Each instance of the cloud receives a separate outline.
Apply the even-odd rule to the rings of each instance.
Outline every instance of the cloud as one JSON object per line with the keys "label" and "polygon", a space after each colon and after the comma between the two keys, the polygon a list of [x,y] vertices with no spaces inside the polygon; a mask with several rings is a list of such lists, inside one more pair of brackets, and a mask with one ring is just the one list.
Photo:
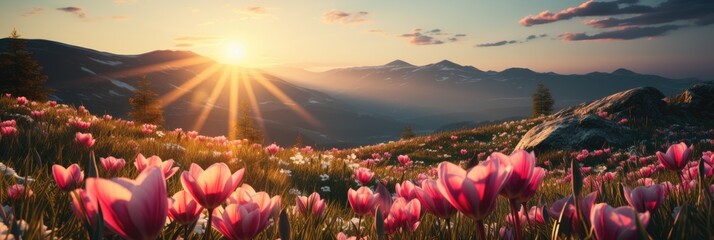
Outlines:
{"label": "cloud", "polygon": [[609,17],[609,18],[586,21],[586,24],[597,28],[603,28],[627,26],[638,26],[660,24],[669,24],[678,21],[686,21],[700,26],[709,25],[714,23],[714,1],[695,1],[673,0],[668,0],[658,5],[648,12],[631,17],[619,18]]}
{"label": "cloud", "polygon": [[377,34],[384,35],[388,34],[384,31],[379,29],[369,29],[371,30],[367,30],[364,32],[368,33]]}
{"label": "cloud", "polygon": [[66,12],[71,13],[75,15],[80,18],[86,18],[86,14],[83,9],[84,8],[71,6],[69,7],[67,7],[57,8],[57,10]]}
{"label": "cloud", "polygon": [[434,45],[443,44],[449,42],[458,42],[461,38],[466,37],[466,34],[452,34],[445,32],[440,29],[424,30],[419,28],[415,28],[409,33],[398,35],[398,37],[407,38],[409,43],[415,45]]}
{"label": "cloud", "polygon": [[176,43],[175,46],[178,47],[191,47],[201,45],[211,45],[215,44],[221,40],[224,38],[220,37],[210,36],[180,36],[182,37],[177,37],[173,39]]}
{"label": "cloud", "polygon": [[600,29],[613,29],[593,34],[567,32],[559,36],[564,40],[569,41],[592,40],[628,40],[661,36],[682,28],[704,26],[714,24],[714,1],[708,0],[664,0],[655,5],[640,5],[638,0],[620,0],[604,2],[589,0],[576,7],[572,7],[554,14],[546,10],[535,16],[528,16],[520,20],[520,24],[526,27],[541,24],[545,24],[577,17],[602,17],[598,19],[591,19],[584,22],[588,26]]}
{"label": "cloud", "polygon": [[260,19],[264,17],[268,17],[271,16],[270,11],[268,8],[259,6],[254,6],[250,7],[236,10],[234,12],[241,14],[245,16],[241,19]]}
{"label": "cloud", "polygon": [[39,13],[45,10],[41,7],[36,7],[23,13],[21,16],[25,17],[34,15]]}
{"label": "cloud", "polygon": [[525,17],[518,22],[522,25],[528,27],[530,26],[549,23],[558,21],[571,19],[577,17],[602,16],[625,14],[639,14],[649,12],[653,10],[653,8],[649,6],[632,4],[625,6],[620,5],[624,3],[630,3],[634,1],[618,1],[604,2],[589,0],[576,7],[572,7],[562,11],[555,13],[546,10],[537,15],[532,15]]}
{"label": "cloud", "polygon": [[538,35],[532,34],[534,35],[530,35],[525,38],[525,41],[511,40],[506,40],[495,42],[477,44],[475,47],[492,47],[509,45],[514,44],[524,43],[540,38],[546,37],[549,35],[545,34],[542,34]]}
{"label": "cloud", "polygon": [[592,35],[588,35],[584,33],[565,33],[561,36],[563,40],[570,41],[597,40],[629,40],[643,38],[648,38],[662,36],[671,31],[684,27],[679,25],[662,25],[664,26],[648,27],[627,27],[615,30],[602,32]]}
{"label": "cloud", "polygon": [[488,47],[503,46],[505,45],[517,43],[517,41],[513,40],[507,41],[509,40],[502,40],[504,41],[500,41],[491,43],[487,43],[477,44],[476,47]]}
{"label": "cloud", "polygon": [[332,10],[322,14],[322,19],[324,23],[333,24],[333,23],[350,24],[357,24],[369,22],[367,18],[369,12],[362,11],[353,13],[350,13],[336,10]]}

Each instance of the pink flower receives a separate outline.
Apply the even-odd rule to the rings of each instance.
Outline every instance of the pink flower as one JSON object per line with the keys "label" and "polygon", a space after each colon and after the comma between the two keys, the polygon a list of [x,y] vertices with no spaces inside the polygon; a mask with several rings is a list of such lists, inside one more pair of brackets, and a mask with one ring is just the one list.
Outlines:
{"label": "pink flower", "polygon": [[80,168],[78,164],[73,164],[66,168],[65,168],[60,165],[55,164],[52,168],[53,176],[56,183],[61,190],[68,192],[80,187],[81,183],[84,178],[84,175]]}
{"label": "pink flower", "polygon": [[261,209],[266,209],[270,211],[272,216],[277,218],[281,209],[281,200],[280,196],[275,196],[271,198],[268,193],[264,192],[256,192],[249,184],[243,184],[233,192],[228,198],[225,203],[228,205],[233,204],[243,204],[251,202],[257,203]]}
{"label": "pink flower", "polygon": [[452,135],[451,134],[450,138],[452,141],[456,141],[458,138],[458,136]]}
{"label": "pink flower", "polygon": [[630,205],[639,212],[652,211],[656,209],[661,203],[663,203],[666,196],[664,187],[658,183],[654,185],[646,186],[639,186],[632,190],[627,187],[623,187],[624,193],[625,198]]}
{"label": "pink flower", "polygon": [[361,216],[370,213],[374,207],[377,202],[378,198],[380,194],[373,194],[372,190],[367,187],[361,187],[356,191],[350,188],[348,191],[348,201],[352,209],[356,215]]}
{"label": "pink flower", "polygon": [[296,196],[296,202],[295,211],[305,216],[309,216],[311,215],[316,218],[322,217],[324,214],[326,209],[326,205],[325,200],[321,199],[319,193],[315,192],[308,196],[310,197],[302,196]]}
{"label": "pink flower", "polygon": [[414,232],[418,227],[420,223],[421,205],[419,200],[415,199],[408,201],[402,197],[398,197],[392,205],[389,212],[387,216],[384,220],[385,231],[389,234],[394,234],[398,229],[405,228],[410,230],[408,231]]}
{"label": "pink flower", "polygon": [[265,146],[265,151],[269,153],[272,157],[273,156],[279,151],[280,147],[274,143],[270,145],[266,147]]}
{"label": "pink flower", "polygon": [[440,193],[457,209],[465,215],[478,221],[482,221],[487,216],[495,209],[498,193],[502,190],[511,174],[512,168],[509,164],[502,159],[496,158],[489,158],[478,165],[466,170],[449,162],[441,162],[438,167],[439,171],[438,188]]}
{"label": "pink flower", "polygon": [[[216,224],[212,226],[228,239],[252,239],[269,226],[271,216],[280,209],[279,201],[280,197],[276,196],[271,199],[269,195],[264,192],[256,193],[253,195],[246,193],[249,192],[254,192],[250,186],[243,185],[250,189],[240,195],[242,196],[240,201],[230,203],[224,208],[220,206],[213,211],[213,216],[212,221]],[[244,191],[240,187],[237,191]]]}
{"label": "pink flower", "polygon": [[24,105],[28,103],[29,102],[27,98],[22,96],[21,97],[17,97],[16,99],[17,101],[20,105]]}
{"label": "pink flower", "polygon": [[[565,220],[569,222],[571,229],[579,229],[575,226],[579,226],[581,221],[577,216],[575,204],[572,196],[567,196],[563,198],[552,203],[552,205],[548,211],[550,216],[557,220],[561,214],[561,211],[564,211],[563,215]],[[580,208],[582,212],[584,218],[588,218],[586,217],[589,216],[594,205],[597,197],[597,192],[593,192],[580,199]]]}
{"label": "pink flower", "polygon": [[11,126],[2,126],[4,127],[0,127],[0,136],[16,136],[18,133],[17,129],[15,127]]}
{"label": "pink flower", "polygon": [[125,165],[126,161],[125,160],[121,158],[117,158],[110,156],[106,158],[100,158],[100,160],[101,164],[105,171],[112,173],[116,173],[122,169]]}
{"label": "pink flower", "polygon": [[103,114],[103,119],[106,121],[110,121],[114,118],[110,115],[106,114],[104,116]]}
{"label": "pink flower", "polygon": [[468,154],[468,151],[465,149],[461,149],[460,152],[461,155],[465,155]]}
{"label": "pink flower", "polygon": [[201,167],[194,163],[192,163],[189,171],[184,171],[181,176],[181,180],[184,190],[190,193],[194,200],[207,209],[212,210],[224,202],[231,194],[235,190],[242,179],[245,169],[241,169],[232,174],[226,163],[215,163],[210,166],[204,171]]}
{"label": "pink flower", "polygon": [[527,202],[535,194],[545,175],[545,170],[539,167],[536,167],[537,160],[533,152],[528,152],[524,150],[517,150],[509,156],[507,156],[501,153],[493,153],[491,156],[492,159],[498,159],[505,162],[509,162],[513,169],[500,194],[509,199],[513,200],[517,203]]}
{"label": "pink flower", "polygon": [[160,169],[155,166],[140,173],[136,180],[124,178],[114,178],[110,180],[99,178],[88,178],[86,182],[86,189],[87,195],[93,196],[99,204],[106,227],[119,236],[126,239],[156,239],[161,233],[166,222],[168,207],[166,184]]}
{"label": "pink flower", "polygon": [[649,212],[638,214],[630,207],[619,207],[614,209],[606,203],[599,203],[594,206],[591,213],[590,218],[595,235],[599,239],[637,239],[639,234],[637,228],[635,217],[639,218],[639,220],[643,227],[647,227],[650,217]]}
{"label": "pink flower", "polygon": [[402,184],[396,183],[395,188],[397,196],[405,198],[407,200],[411,200],[415,198],[416,198],[416,191],[415,191],[417,187],[410,181],[409,180],[405,180]]}
{"label": "pink flower", "polygon": [[92,227],[96,227],[98,224],[97,220],[98,214],[98,203],[96,197],[92,195],[88,195],[86,191],[82,189],[75,189],[71,195],[72,199],[72,210],[77,218],[86,224]]}
{"label": "pink flower", "polygon": [[453,207],[443,195],[442,196],[438,189],[437,181],[429,179],[422,181],[421,187],[415,190],[417,197],[421,203],[426,209],[437,217],[447,219],[452,217],[456,213],[457,209]]}
{"label": "pink flower", "polygon": [[31,111],[31,114],[30,114],[33,119],[39,119],[44,117],[45,113],[44,111]]}
{"label": "pink flower", "polygon": [[139,153],[134,163],[135,166],[139,172],[142,172],[150,167],[155,166],[159,166],[164,174],[165,179],[167,179],[174,175],[178,171],[179,167],[173,167],[174,160],[171,159],[164,161],[158,156],[154,155],[148,158],[144,157],[141,153]]}
{"label": "pink flower", "polygon": [[681,143],[677,144],[674,144],[669,147],[666,153],[658,152],[656,154],[660,162],[668,169],[675,171],[679,171],[683,169],[687,165],[691,151],[693,146],[687,147],[686,143]]}
{"label": "pink flower", "polygon": [[360,167],[356,169],[354,174],[356,178],[362,185],[366,185],[370,183],[374,175],[374,174],[370,169],[362,167]]}
{"label": "pink flower", "polygon": [[412,162],[409,156],[407,155],[398,155],[397,159],[399,163],[406,166],[411,165]]}
{"label": "pink flower", "polygon": [[28,199],[29,197],[33,196],[33,192],[31,189],[27,188],[23,185],[17,184],[13,185],[7,189],[8,198],[12,199],[13,200],[18,200],[22,198],[27,194]]}
{"label": "pink flower", "polygon": [[75,137],[75,141],[85,147],[90,148],[95,144],[95,138],[94,140],[91,133],[83,133],[77,132]]}
{"label": "pink flower", "polygon": [[[355,236],[349,236],[349,237],[345,234],[343,232],[339,232],[336,236],[336,239],[339,240],[357,240],[357,237]],[[365,239],[364,237],[363,239]]]}
{"label": "pink flower", "polygon": [[200,215],[204,208],[197,203],[191,196],[189,193],[184,190],[181,190],[173,195],[170,199],[168,210],[168,216],[176,222],[183,225],[190,225],[197,221]]}
{"label": "pink flower", "polygon": [[0,122],[0,127],[16,127],[16,121],[14,120],[8,120]]}

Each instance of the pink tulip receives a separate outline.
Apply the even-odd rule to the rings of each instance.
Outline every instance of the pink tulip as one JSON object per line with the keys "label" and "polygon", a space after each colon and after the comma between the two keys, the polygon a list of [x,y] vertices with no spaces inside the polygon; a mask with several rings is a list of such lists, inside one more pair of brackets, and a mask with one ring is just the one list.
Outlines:
{"label": "pink tulip", "polygon": [[19,184],[15,184],[13,185],[7,189],[8,198],[9,198],[13,200],[18,200],[22,198],[27,194],[28,199],[29,197],[33,196],[33,192],[31,189],[27,188],[23,185]]}
{"label": "pink tulip", "polygon": [[88,224],[92,227],[96,227],[98,224],[97,219],[99,211],[98,208],[98,203],[96,197],[92,195],[88,195],[86,190],[81,189],[75,189],[71,195],[72,199],[72,210],[74,213],[76,218],[80,219],[83,223]]}
{"label": "pink tulip", "polygon": [[269,153],[272,157],[273,156],[279,151],[280,147],[274,143],[265,148],[265,151]]}
{"label": "pink tulip", "polygon": [[662,164],[668,169],[675,171],[680,171],[687,165],[691,151],[693,146],[687,147],[686,143],[672,144],[665,153],[660,152],[656,152],[656,154],[661,164]]}
{"label": "pink tulip", "polygon": [[[578,217],[572,196],[567,196],[563,198],[552,203],[552,205],[548,211],[550,216],[557,220],[561,214],[561,210],[565,212],[563,214],[566,221],[570,222],[570,226],[573,231],[578,231],[581,221]],[[595,203],[597,196],[597,192],[593,192],[580,199],[580,207],[582,214],[583,219],[588,219],[587,216],[590,216],[591,211]]]}
{"label": "pink tulip", "polygon": [[60,165],[55,164],[52,168],[53,176],[56,183],[61,190],[68,192],[80,187],[81,183],[84,178],[84,175],[80,168],[78,164],[73,164],[66,168],[65,168]]}
{"label": "pink tulip", "polygon": [[441,162],[438,167],[439,171],[438,188],[440,193],[457,209],[465,215],[478,221],[482,221],[487,216],[495,209],[498,193],[502,190],[510,176],[512,169],[510,165],[501,158],[489,158],[478,165],[466,170],[449,162]]}
{"label": "pink tulip", "polygon": [[638,231],[635,217],[639,218],[639,222],[645,227],[648,225],[650,217],[650,213],[648,212],[638,214],[630,207],[624,207],[612,208],[606,203],[599,203],[594,206],[591,213],[590,218],[595,235],[599,239],[638,239],[639,234]]}
{"label": "pink tulip", "polygon": [[417,187],[410,181],[409,180],[405,180],[402,184],[396,183],[395,188],[397,196],[405,198],[407,200],[411,200],[415,198],[416,198],[416,191],[415,191]]}
{"label": "pink tulip", "polygon": [[0,136],[15,136],[19,133],[18,132],[16,128],[17,127],[9,126],[2,126],[4,127],[0,127]]}
{"label": "pink tulip", "polygon": [[277,218],[280,212],[281,208],[281,199],[278,195],[271,198],[268,193],[264,192],[256,192],[249,184],[243,184],[233,192],[228,198],[225,203],[229,205],[232,204],[242,204],[246,203],[251,202],[257,203],[261,209],[270,211],[272,216]]}
{"label": "pink tulip", "polygon": [[112,157],[113,156],[110,156],[106,158],[100,158],[100,161],[105,171],[112,173],[116,173],[120,171],[124,167],[126,162],[124,159]]}
{"label": "pink tulip", "polygon": [[465,149],[461,149],[460,152],[461,155],[465,155],[469,152]]}
{"label": "pink tulip", "polygon": [[95,138],[94,140],[91,133],[83,133],[77,132],[75,137],[75,141],[85,147],[90,148],[95,144]]}
{"label": "pink tulip", "polygon": [[436,180],[427,179],[422,182],[421,187],[416,189],[416,195],[419,200],[424,207],[431,213],[440,218],[448,219],[452,217],[456,213],[457,209],[453,207],[443,195],[439,192],[438,188],[438,184]]}
{"label": "pink tulip", "polygon": [[367,187],[361,187],[356,191],[350,188],[348,191],[348,201],[352,209],[357,216],[362,216],[371,212],[377,202],[378,198],[380,194],[373,194],[372,190]]}
{"label": "pink tulip", "polygon": [[401,228],[405,228],[412,232],[414,232],[418,227],[420,223],[421,205],[418,199],[414,199],[408,202],[405,198],[399,197],[394,202],[387,216],[384,220],[385,232],[392,234]]}
{"label": "pink tulip", "polygon": [[663,203],[666,196],[664,187],[659,184],[648,186],[641,186],[637,187],[633,190],[627,187],[623,187],[624,191],[624,195],[628,203],[635,209],[639,212],[652,211],[656,209],[661,203]]}
{"label": "pink tulip", "polygon": [[168,210],[168,216],[176,222],[183,225],[190,225],[197,221],[200,215],[204,208],[197,203],[191,196],[189,193],[184,190],[181,190],[173,195],[170,200],[170,204]]}
{"label": "pink tulip", "polygon": [[156,239],[160,234],[166,222],[168,207],[166,184],[160,169],[156,167],[152,167],[144,171],[134,180],[123,178],[104,179],[98,178],[88,178],[86,182],[86,194],[95,197],[101,209],[105,226],[120,237],[127,239]]}
{"label": "pink tulip", "polygon": [[39,119],[44,117],[45,113],[44,111],[31,111],[30,116],[34,119]]}
{"label": "pink tulip", "polygon": [[28,103],[29,102],[27,98],[22,96],[21,97],[17,97],[16,99],[17,101],[20,105],[24,105]]}
{"label": "pink tulip", "polygon": [[412,164],[412,162],[409,156],[407,155],[399,155],[397,158],[398,162],[403,165],[406,166],[411,166]]}
{"label": "pink tulip", "polygon": [[495,158],[502,159],[502,161],[509,162],[513,169],[512,173],[506,182],[500,194],[513,201],[517,204],[529,201],[535,193],[542,182],[545,175],[545,170],[539,167],[536,167],[537,160],[533,152],[528,152],[524,150],[517,150],[509,156],[499,153],[493,153],[490,158]]}
{"label": "pink tulip", "polygon": [[209,210],[212,210],[224,202],[231,194],[235,190],[242,179],[245,169],[241,169],[232,174],[226,163],[215,163],[210,166],[204,171],[201,167],[194,163],[192,163],[189,171],[184,171],[181,176],[181,180],[184,190],[190,193],[199,204]]}
{"label": "pink tulip", "polygon": [[315,192],[308,197],[302,196],[296,196],[296,202],[295,211],[303,215],[304,216],[308,216],[312,215],[313,217],[318,218],[324,216],[324,214],[326,209],[326,205],[325,200],[321,200],[319,193]]}
{"label": "pink tulip", "polygon": [[269,226],[271,217],[280,209],[280,197],[276,196],[271,199],[267,193],[263,192],[252,194],[254,191],[251,186],[245,185],[236,191],[240,197],[238,202],[231,202],[224,208],[220,206],[214,210],[212,220],[215,224],[214,228],[224,235],[227,239],[252,239],[262,231]]}
{"label": "pink tulip", "polygon": [[374,175],[374,174],[370,169],[362,167],[355,169],[355,171],[354,173],[356,178],[360,183],[362,185],[366,185],[370,183]]}
{"label": "pink tulip", "polygon": [[174,160],[171,159],[164,161],[158,156],[154,155],[146,159],[141,153],[139,153],[134,163],[135,166],[139,172],[143,172],[146,169],[153,166],[159,166],[161,169],[165,179],[169,179],[172,176],[178,171],[179,167],[173,167]]}

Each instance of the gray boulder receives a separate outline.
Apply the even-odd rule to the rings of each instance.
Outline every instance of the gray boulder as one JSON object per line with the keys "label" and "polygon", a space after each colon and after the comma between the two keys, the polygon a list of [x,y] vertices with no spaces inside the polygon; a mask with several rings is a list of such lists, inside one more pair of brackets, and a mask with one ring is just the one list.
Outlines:
{"label": "gray boulder", "polygon": [[527,132],[515,148],[540,151],[547,150],[558,150],[571,149],[575,150],[584,148],[593,149],[610,146],[619,147],[624,147],[633,143],[634,131],[628,127],[620,125],[613,121],[607,120],[594,115],[570,115],[547,121],[534,127]]}

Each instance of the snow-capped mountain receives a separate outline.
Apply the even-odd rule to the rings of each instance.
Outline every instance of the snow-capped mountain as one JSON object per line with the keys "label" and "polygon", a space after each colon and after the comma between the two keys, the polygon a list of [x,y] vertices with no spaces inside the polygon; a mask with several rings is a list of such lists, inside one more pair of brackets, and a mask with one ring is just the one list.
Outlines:
{"label": "snow-capped mountain", "polygon": [[[180,127],[186,130],[199,130],[206,135],[227,135],[229,126],[228,120],[231,92],[237,92],[237,97],[258,106],[260,112],[253,112],[253,117],[265,126],[267,142],[275,141],[285,145],[293,144],[299,131],[306,144],[317,144],[321,146],[342,146],[378,142],[397,135],[405,124],[388,118],[357,111],[350,105],[318,91],[298,86],[256,69],[238,69],[233,73],[230,67],[221,65],[208,58],[186,51],[156,51],[135,55],[120,55],[44,40],[28,40],[28,49],[43,68],[44,73],[49,76],[48,85],[56,90],[52,98],[66,104],[83,105],[96,114],[110,114],[116,117],[125,117],[130,108],[128,100],[137,85],[137,81],[144,76],[151,82],[153,91],[157,92],[166,101],[171,101],[165,108],[165,128],[170,129]],[[193,129],[202,112],[207,108],[211,109],[201,129]],[[0,39],[0,51],[5,51],[9,39]],[[213,94],[216,102],[210,102]],[[253,95],[256,101],[249,102]],[[222,75],[227,79],[222,81]],[[318,121],[311,121],[310,117]]]}
{"label": "snow-capped mountain", "polygon": [[551,72],[541,73],[525,68],[511,68],[500,71],[483,71],[472,66],[463,66],[447,60],[421,66],[416,66],[401,60],[396,60],[384,65],[376,66],[341,68],[318,73],[292,71],[290,76],[281,75],[285,70],[273,69],[268,71],[297,84],[319,90],[358,107],[371,110],[404,121],[413,123],[426,129],[434,129],[442,125],[462,121],[484,121],[500,119],[516,116],[528,116],[530,112],[531,96],[538,82],[543,82],[551,91],[556,101],[556,107],[564,107],[595,99],[617,92],[640,86],[652,86],[669,95],[680,92],[700,80],[691,78],[687,79],[673,79],[652,75],[640,74],[624,69],[619,69],[609,73],[596,72],[580,75],[564,75]]}

